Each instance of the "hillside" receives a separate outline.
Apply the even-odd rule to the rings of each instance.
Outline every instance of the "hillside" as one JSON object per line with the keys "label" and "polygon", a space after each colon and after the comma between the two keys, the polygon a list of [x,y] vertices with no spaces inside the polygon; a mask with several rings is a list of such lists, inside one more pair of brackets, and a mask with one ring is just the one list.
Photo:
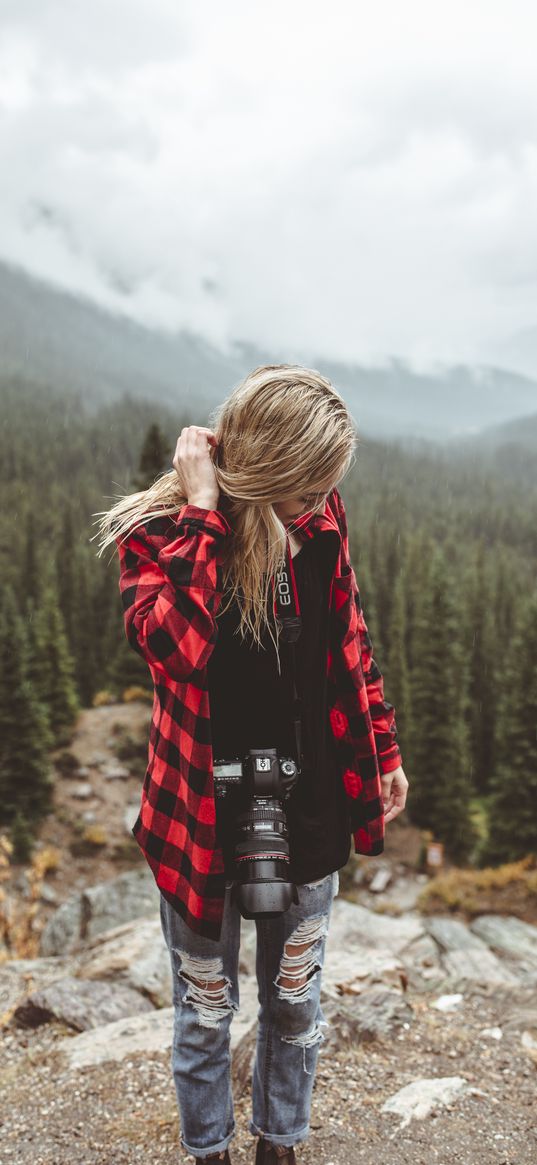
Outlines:
{"label": "hillside", "polygon": [[252,368],[262,363],[297,361],[309,364],[329,376],[345,397],[362,432],[383,439],[426,439],[442,443],[451,436],[478,432],[486,424],[501,423],[537,410],[537,385],[534,380],[505,368],[454,365],[442,368],[437,374],[421,375],[395,357],[383,368],[370,368],[326,358],[322,354],[283,350],[263,351],[251,344],[238,341],[226,352],[220,351],[202,337],[178,328],[175,333],[144,327],[125,316],[108,312],[89,300],[52,287],[5,263],[0,263],[0,387],[15,377],[34,385],[62,387],[84,395],[89,410],[114,403],[126,393],[156,406],[212,408]]}

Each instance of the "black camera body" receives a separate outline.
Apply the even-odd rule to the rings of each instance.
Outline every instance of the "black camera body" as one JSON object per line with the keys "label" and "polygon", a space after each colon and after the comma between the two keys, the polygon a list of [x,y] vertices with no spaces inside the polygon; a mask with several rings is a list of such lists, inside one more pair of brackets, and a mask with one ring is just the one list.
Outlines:
{"label": "black camera body", "polygon": [[233,893],[242,916],[248,919],[276,917],[287,910],[292,902],[298,903],[298,891],[289,878],[290,863],[287,820],[283,805],[296,785],[300,770],[292,757],[279,757],[275,748],[262,749],[249,749],[243,759],[215,760],[213,767],[216,798],[222,803],[226,801],[233,810],[233,857],[235,877]]}

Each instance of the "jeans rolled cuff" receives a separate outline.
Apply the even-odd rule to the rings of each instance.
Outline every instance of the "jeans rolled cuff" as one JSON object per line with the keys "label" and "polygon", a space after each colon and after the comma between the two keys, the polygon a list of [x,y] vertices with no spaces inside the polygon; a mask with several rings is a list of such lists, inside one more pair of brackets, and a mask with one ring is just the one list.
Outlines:
{"label": "jeans rolled cuff", "polygon": [[232,1131],[223,1139],[208,1146],[198,1147],[190,1146],[181,1135],[180,1139],[181,1147],[188,1153],[196,1157],[205,1157],[215,1153],[223,1151],[227,1149],[236,1131],[236,1126],[234,1125]]}
{"label": "jeans rolled cuff", "polygon": [[284,1135],[274,1134],[261,1129],[251,1120],[249,1123],[249,1130],[253,1135],[260,1136],[274,1144],[281,1145],[285,1147],[291,1147],[302,1141],[306,1140],[310,1134],[310,1128],[309,1124],[305,1125],[302,1129],[295,1133],[288,1133]]}

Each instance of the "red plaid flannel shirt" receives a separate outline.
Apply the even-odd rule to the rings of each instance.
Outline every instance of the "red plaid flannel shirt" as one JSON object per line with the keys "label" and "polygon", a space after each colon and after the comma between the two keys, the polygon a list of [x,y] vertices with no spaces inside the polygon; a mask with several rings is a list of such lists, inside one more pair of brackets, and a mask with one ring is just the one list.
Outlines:
{"label": "red plaid flannel shirt", "polygon": [[[127,642],[147,661],[154,684],[154,698],[148,750],[148,763],[142,789],[140,812],[132,830],[160,890],[193,931],[214,940],[220,937],[226,882],[222,849],[217,845],[207,666],[218,633],[215,618],[223,597],[221,544],[233,532],[224,512],[185,505],[173,516],[151,518],[117,543],[120,563],[119,583]],[[327,498],[324,513],[303,518],[300,528],[303,537],[323,537],[323,551],[332,558],[333,570],[330,589],[330,636],[327,657],[329,720],[349,807],[352,834],[356,853],[376,855],[384,851],[384,819],[379,776],[401,765],[393,705],[384,700],[383,677],[372,655],[372,645],[364,618],[355,574],[350,562],[344,504],[337,488]]]}

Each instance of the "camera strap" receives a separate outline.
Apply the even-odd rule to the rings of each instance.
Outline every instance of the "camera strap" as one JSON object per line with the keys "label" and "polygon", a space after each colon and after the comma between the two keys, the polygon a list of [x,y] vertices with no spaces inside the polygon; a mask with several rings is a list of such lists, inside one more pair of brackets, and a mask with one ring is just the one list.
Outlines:
{"label": "camera strap", "polygon": [[294,646],[300,635],[302,627],[302,619],[289,539],[287,535],[286,542],[286,558],[284,568],[276,574],[276,579],[273,583],[274,599],[274,613],[280,628],[280,639],[288,644],[291,670],[293,697],[293,721],[296,753],[295,758],[299,772],[303,769],[301,703],[301,699],[298,693],[296,681],[296,660]]}

